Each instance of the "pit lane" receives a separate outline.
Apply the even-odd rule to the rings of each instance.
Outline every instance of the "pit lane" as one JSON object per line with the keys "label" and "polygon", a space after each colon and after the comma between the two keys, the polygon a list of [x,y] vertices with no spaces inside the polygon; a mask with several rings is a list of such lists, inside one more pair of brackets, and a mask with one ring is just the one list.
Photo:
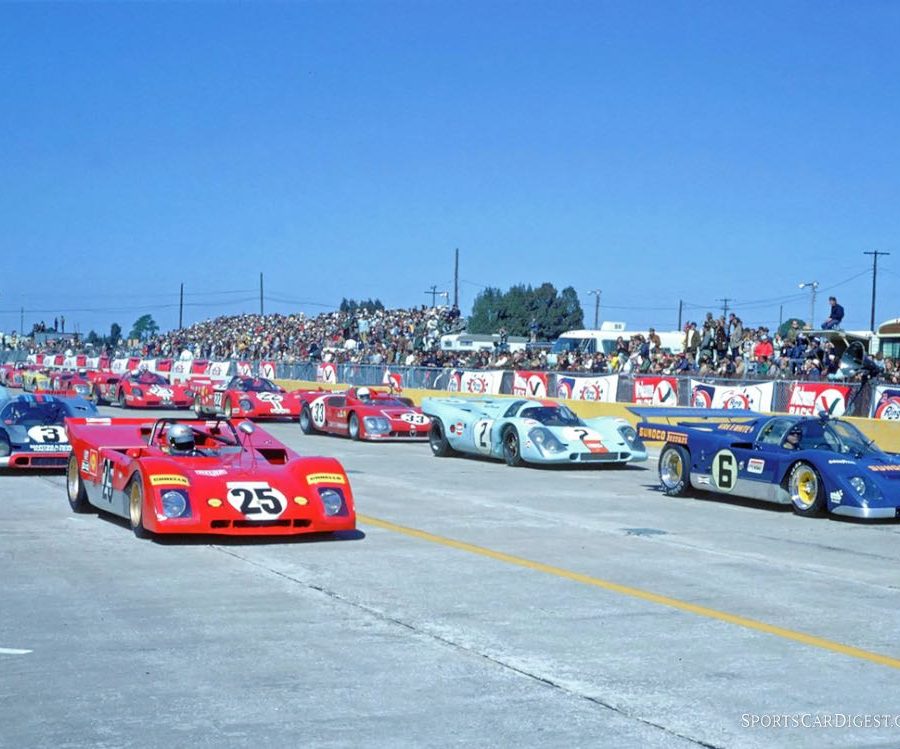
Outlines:
{"label": "pit lane", "polygon": [[[802,519],[781,508],[740,501],[665,498],[656,491],[655,461],[625,470],[508,469],[504,464],[470,459],[434,459],[425,444],[374,444],[301,434],[296,423],[265,426],[301,453],[338,456],[348,469],[356,496],[360,533],[338,539],[284,542],[194,539],[139,542],[119,521],[69,513],[62,475],[0,476],[0,547],[5,586],[0,621],[0,701],[8,718],[0,728],[0,746],[250,746],[289,745],[444,746],[451,743],[541,746],[833,746],[898,744],[900,728],[774,729],[747,728],[744,715],[813,713],[876,714],[897,712],[900,672],[889,660],[900,657],[898,525]],[[718,618],[628,594],[638,590],[721,614]],[[743,625],[745,619],[836,645],[830,648]],[[889,659],[881,664],[842,647]]]}

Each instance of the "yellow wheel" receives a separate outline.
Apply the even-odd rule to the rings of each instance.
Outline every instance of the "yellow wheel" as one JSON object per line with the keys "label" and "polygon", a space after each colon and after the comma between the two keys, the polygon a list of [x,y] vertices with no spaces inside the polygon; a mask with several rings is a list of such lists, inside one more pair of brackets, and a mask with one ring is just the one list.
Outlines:
{"label": "yellow wheel", "polygon": [[791,470],[788,481],[788,487],[793,508],[796,513],[803,516],[816,516],[822,514],[825,508],[825,492],[820,476],[814,467],[805,461],[800,461]]}

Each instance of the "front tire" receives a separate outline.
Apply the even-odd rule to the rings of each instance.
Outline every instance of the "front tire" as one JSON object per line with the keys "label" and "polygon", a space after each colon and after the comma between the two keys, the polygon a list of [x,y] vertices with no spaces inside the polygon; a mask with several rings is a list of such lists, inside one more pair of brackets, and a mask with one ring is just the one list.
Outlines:
{"label": "front tire", "polygon": [[429,432],[429,444],[434,456],[439,457],[447,457],[451,456],[456,452],[451,446],[445,432],[443,424],[440,419],[434,417]]}
{"label": "front tire", "polygon": [[227,419],[231,419],[233,415],[233,407],[230,399],[226,399],[224,403],[223,409],[224,417]]}
{"label": "front tire", "polygon": [[689,468],[690,464],[690,455],[686,449],[680,445],[666,444],[660,455],[658,467],[659,478],[663,492],[669,496],[686,496],[690,490]]}
{"label": "front tire", "polygon": [[142,539],[150,538],[150,534],[143,525],[143,512],[144,508],[143,491],[142,483],[139,475],[135,475],[132,479],[128,489],[129,503],[129,517],[131,529],[136,537]]}
{"label": "front tire", "polygon": [[356,413],[351,413],[348,422],[348,432],[351,439],[357,442],[360,438],[360,428],[359,419]]}
{"label": "front tire", "polygon": [[126,400],[125,396],[124,389],[120,389],[117,394],[117,405],[121,408],[126,408]]}
{"label": "front tire", "polygon": [[309,435],[313,434],[315,431],[312,420],[311,411],[308,405],[304,405],[301,410],[299,421],[301,430],[304,434]]}
{"label": "front tire", "polygon": [[826,506],[824,485],[818,472],[812,465],[805,461],[799,461],[791,470],[788,480],[788,489],[791,499],[793,509],[796,514],[806,517],[815,517],[823,515]]}
{"label": "front tire", "polygon": [[100,391],[99,387],[95,386],[92,390],[90,399],[92,403],[96,406],[102,405],[102,400]]}
{"label": "front tire", "polygon": [[201,405],[200,396],[196,395],[194,400],[193,409],[196,416],[201,417],[203,414],[203,410]]}
{"label": "front tire", "polygon": [[521,455],[521,445],[518,431],[513,427],[508,427],[504,432],[502,437],[503,451],[504,458],[508,466],[515,467],[521,466],[523,462]]}
{"label": "front tire", "polygon": [[85,486],[80,474],[78,462],[73,451],[69,458],[67,469],[67,491],[69,504],[73,512],[81,514],[90,512],[92,508],[89,504]]}

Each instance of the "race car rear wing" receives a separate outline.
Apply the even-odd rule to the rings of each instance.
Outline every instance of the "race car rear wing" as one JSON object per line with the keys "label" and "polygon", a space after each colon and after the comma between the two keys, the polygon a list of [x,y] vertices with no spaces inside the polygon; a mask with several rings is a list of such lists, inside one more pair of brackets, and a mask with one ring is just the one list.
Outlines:
{"label": "race car rear wing", "polygon": [[654,418],[673,419],[678,418],[701,419],[720,419],[733,420],[758,418],[764,416],[761,412],[737,409],[715,409],[680,407],[629,406],[627,410],[644,420]]}

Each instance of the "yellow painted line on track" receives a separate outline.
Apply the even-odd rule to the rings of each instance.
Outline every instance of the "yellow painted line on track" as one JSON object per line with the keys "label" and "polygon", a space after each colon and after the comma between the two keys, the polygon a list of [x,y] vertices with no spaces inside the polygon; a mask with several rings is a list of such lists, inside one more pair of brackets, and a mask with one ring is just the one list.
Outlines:
{"label": "yellow painted line on track", "polygon": [[710,608],[636,588],[472,544],[456,540],[369,516],[358,515],[357,519],[362,523],[440,545],[610,591],[626,596],[772,635],[847,656],[900,670],[900,659],[850,646],[826,639]]}

